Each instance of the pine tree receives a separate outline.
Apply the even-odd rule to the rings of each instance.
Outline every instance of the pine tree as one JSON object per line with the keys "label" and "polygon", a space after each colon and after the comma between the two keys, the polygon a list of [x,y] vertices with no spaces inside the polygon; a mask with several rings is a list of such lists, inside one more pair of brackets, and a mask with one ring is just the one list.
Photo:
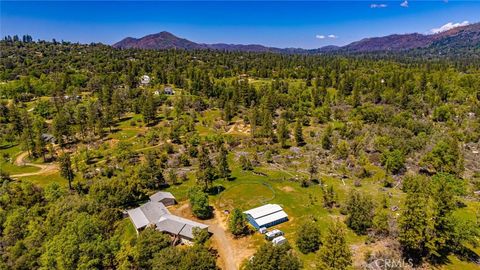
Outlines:
{"label": "pine tree", "polygon": [[225,147],[222,145],[220,148],[220,149],[217,162],[217,166],[218,176],[221,178],[228,178],[230,175],[231,170],[230,170],[228,162],[228,153]]}
{"label": "pine tree", "polygon": [[414,259],[419,260],[426,255],[428,246],[431,246],[431,232],[433,232],[433,217],[431,209],[431,201],[426,191],[427,187],[427,180],[421,177],[416,177],[411,179],[411,183],[409,185],[404,206],[404,210],[399,222],[399,240],[406,256]]}
{"label": "pine tree", "polygon": [[321,242],[321,236],[320,231],[317,225],[312,221],[308,221],[303,223],[298,227],[296,236],[297,234],[296,244],[300,251],[305,254],[317,251],[319,249]]}
{"label": "pine tree", "polygon": [[289,132],[286,121],[283,119],[281,119],[277,127],[277,134],[278,140],[282,148],[287,148],[287,141],[289,138],[290,137]]}
{"label": "pine tree", "polygon": [[262,134],[264,138],[268,138],[272,140],[275,140],[273,129],[273,123],[272,116],[271,112],[267,109],[264,108],[262,112],[263,116],[262,114]]}
{"label": "pine tree", "polygon": [[203,190],[206,191],[208,190],[211,183],[212,183],[216,176],[215,168],[213,166],[210,158],[208,149],[205,145],[201,145],[199,150],[198,159],[199,165],[197,173],[197,181],[201,184],[203,185]]}
{"label": "pine tree", "polygon": [[142,103],[142,113],[144,121],[147,125],[156,118],[156,105],[153,94],[149,92],[144,96]]}
{"label": "pine tree", "polygon": [[326,129],[321,139],[322,148],[326,150],[330,150],[332,147],[332,142],[331,138],[333,131],[331,126],[329,124]]}
{"label": "pine tree", "polygon": [[232,212],[229,219],[229,224],[228,222],[230,232],[234,235],[237,236],[244,234],[246,232],[247,228],[246,220],[245,215],[240,209],[236,208],[232,211]]}
{"label": "pine tree", "polygon": [[72,187],[72,182],[75,176],[73,171],[72,166],[70,155],[66,153],[64,153],[59,157],[60,167],[60,173],[62,177],[68,180],[69,188],[71,191]]}
{"label": "pine tree", "polygon": [[358,192],[354,190],[350,195],[348,200],[346,204],[346,208],[348,215],[346,222],[349,228],[353,229],[356,233],[361,234],[365,234],[368,228],[372,227],[372,222],[374,215],[374,204],[371,198]]}
{"label": "pine tree", "polygon": [[310,158],[309,162],[308,173],[309,171],[310,181],[312,181],[313,180],[315,175],[318,171],[317,164],[318,166],[315,156],[312,155]]}
{"label": "pine tree", "polygon": [[297,146],[303,146],[305,143],[303,136],[302,124],[300,120],[301,119],[297,119],[294,132],[295,140]]}
{"label": "pine tree", "polygon": [[330,185],[325,189],[324,187],[323,192],[323,203],[324,207],[329,208],[331,208],[335,206],[337,200],[337,196],[334,190],[332,185]]}
{"label": "pine tree", "polygon": [[343,270],[347,269],[351,266],[352,262],[352,254],[346,241],[346,234],[344,226],[341,222],[337,220],[331,224],[328,228],[327,234],[322,242],[323,244],[319,251],[318,256],[318,260],[317,269],[326,270]]}

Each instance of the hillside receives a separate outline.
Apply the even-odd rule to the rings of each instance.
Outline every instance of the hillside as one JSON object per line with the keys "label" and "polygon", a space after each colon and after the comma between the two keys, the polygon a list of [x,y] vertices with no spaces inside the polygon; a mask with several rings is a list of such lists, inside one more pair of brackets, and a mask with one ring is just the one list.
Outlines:
{"label": "hillside", "polygon": [[416,33],[408,34],[396,34],[380,37],[366,38],[341,47],[335,46],[326,46],[321,48],[310,50],[298,48],[279,48],[271,47],[255,44],[241,45],[243,44],[227,44],[223,43],[209,44],[196,43],[186,39],[178,37],[170,33],[165,31],[140,38],[136,38],[128,37],[112,45],[114,48],[128,49],[132,48],[143,49],[180,49],[191,50],[206,49],[226,51],[261,52],[291,53],[308,54],[337,52],[335,53],[364,53],[385,51],[396,52],[402,52],[414,49],[424,49],[430,53],[432,49],[439,52],[444,51],[451,52],[467,50],[476,49],[480,46],[480,23],[468,25],[467,26],[459,27],[443,32],[428,35]]}

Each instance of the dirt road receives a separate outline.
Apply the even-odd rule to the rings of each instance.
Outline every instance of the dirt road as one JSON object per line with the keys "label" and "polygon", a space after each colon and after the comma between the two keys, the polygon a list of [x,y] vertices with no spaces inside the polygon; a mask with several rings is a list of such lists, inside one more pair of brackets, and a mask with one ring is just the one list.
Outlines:
{"label": "dirt road", "polygon": [[16,157],[14,164],[18,166],[26,166],[24,165],[40,168],[40,170],[36,172],[19,174],[12,175],[9,177],[16,178],[30,176],[46,174],[51,173],[58,171],[58,165],[53,163],[49,164],[39,164],[29,163],[25,161],[25,158],[28,154],[28,152],[24,152],[22,153]]}
{"label": "dirt road", "polygon": [[209,225],[209,231],[214,234],[212,237],[213,245],[218,251],[220,258],[219,264],[223,270],[235,270],[240,268],[242,261],[253,254],[254,250],[249,244],[249,238],[235,239],[227,232],[225,219],[220,211],[214,211],[214,218],[207,220],[199,220],[192,216],[188,203],[185,203],[180,206],[171,210],[174,214],[198,221],[199,222]]}

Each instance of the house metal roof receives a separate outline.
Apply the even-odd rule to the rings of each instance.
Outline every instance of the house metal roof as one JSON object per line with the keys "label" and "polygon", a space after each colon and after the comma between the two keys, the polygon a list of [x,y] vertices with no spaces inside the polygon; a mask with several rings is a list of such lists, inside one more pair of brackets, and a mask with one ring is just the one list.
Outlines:
{"label": "house metal roof", "polygon": [[173,215],[169,214],[162,216],[160,221],[156,223],[157,230],[168,232],[172,234],[179,235],[192,239],[194,238],[193,233],[193,228],[198,227],[205,230],[209,226],[201,223],[200,223],[187,219]]}
{"label": "house metal roof", "polygon": [[193,239],[193,228],[198,227],[202,229],[208,228],[207,225],[177,216],[171,214],[162,202],[158,202],[165,198],[175,199],[171,193],[167,192],[158,192],[150,197],[152,200],[144,204],[139,207],[126,211],[137,229],[142,228],[150,224],[155,224],[157,230]]}
{"label": "house metal roof", "polygon": [[169,192],[160,191],[150,196],[150,200],[154,202],[159,202],[164,199],[166,198],[171,199],[175,199],[175,197]]}
{"label": "house metal roof", "polygon": [[131,219],[137,229],[146,226],[150,224],[154,224],[159,221],[162,216],[170,213],[166,207],[162,203],[150,201],[144,204],[137,208],[129,210],[127,212]]}
{"label": "house metal roof", "polygon": [[148,219],[147,218],[140,208],[137,208],[129,210],[127,212],[130,218],[134,224],[134,226],[138,229],[148,225],[149,223]]}

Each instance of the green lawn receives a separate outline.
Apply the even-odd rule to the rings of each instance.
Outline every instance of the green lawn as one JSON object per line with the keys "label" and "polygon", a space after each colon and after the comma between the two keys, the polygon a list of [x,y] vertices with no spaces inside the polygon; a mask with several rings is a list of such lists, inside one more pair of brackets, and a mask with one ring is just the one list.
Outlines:
{"label": "green lawn", "polygon": [[[20,145],[4,145],[0,147],[0,169],[12,175],[15,174],[28,173],[35,172],[41,169],[31,166],[18,166],[13,164],[13,163],[15,159],[22,151]],[[10,160],[8,161],[3,158],[4,154],[8,154]]]}
{"label": "green lawn", "polygon": [[27,180],[42,187],[44,187],[53,182],[57,182],[59,184],[63,186],[67,186],[68,184],[67,180],[61,177],[59,173],[55,172],[56,173],[41,175],[30,176],[19,178],[22,180]]}

